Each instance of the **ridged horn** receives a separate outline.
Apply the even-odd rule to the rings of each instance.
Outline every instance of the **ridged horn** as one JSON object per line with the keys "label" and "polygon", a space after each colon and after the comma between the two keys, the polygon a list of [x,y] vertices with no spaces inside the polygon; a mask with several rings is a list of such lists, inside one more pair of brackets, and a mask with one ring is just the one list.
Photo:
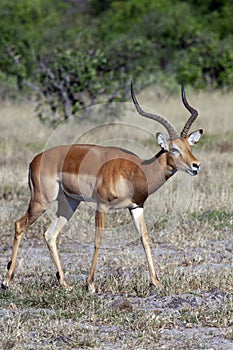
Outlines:
{"label": "ridged horn", "polygon": [[181,91],[182,101],[187,110],[192,114],[186,123],[182,131],[181,132],[181,137],[187,137],[188,132],[191,126],[197,117],[199,112],[192,107],[191,107],[187,101],[185,94],[184,86],[184,82],[182,81],[181,87]]}
{"label": "ridged horn", "polygon": [[175,140],[175,139],[179,138],[179,136],[177,132],[169,122],[164,118],[158,115],[152,114],[147,112],[142,109],[137,100],[133,87],[133,83],[131,80],[131,96],[136,109],[138,113],[142,116],[153,120],[156,121],[164,126],[168,132],[169,136],[171,140]]}

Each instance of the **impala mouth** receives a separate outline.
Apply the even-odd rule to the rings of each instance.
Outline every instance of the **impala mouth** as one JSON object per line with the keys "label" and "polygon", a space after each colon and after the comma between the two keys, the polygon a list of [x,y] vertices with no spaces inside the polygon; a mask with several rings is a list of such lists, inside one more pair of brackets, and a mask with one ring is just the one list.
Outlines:
{"label": "impala mouth", "polygon": [[198,173],[198,171],[196,170],[187,169],[186,171],[189,175],[194,176],[196,176]]}

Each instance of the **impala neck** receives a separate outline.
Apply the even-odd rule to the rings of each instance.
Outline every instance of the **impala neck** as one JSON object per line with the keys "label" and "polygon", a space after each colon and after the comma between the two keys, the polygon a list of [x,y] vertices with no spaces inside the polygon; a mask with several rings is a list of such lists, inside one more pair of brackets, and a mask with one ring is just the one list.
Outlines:
{"label": "impala neck", "polygon": [[164,150],[161,150],[161,151],[150,159],[146,160],[143,161],[142,166],[143,166],[143,170],[147,177],[149,190],[149,195],[154,192],[168,180],[171,176],[175,174],[177,170],[174,161],[168,152]]}

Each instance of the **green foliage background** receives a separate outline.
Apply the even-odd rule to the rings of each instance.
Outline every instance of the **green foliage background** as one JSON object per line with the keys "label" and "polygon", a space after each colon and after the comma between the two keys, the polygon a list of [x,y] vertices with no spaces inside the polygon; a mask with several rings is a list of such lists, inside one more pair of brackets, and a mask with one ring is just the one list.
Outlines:
{"label": "green foliage background", "polygon": [[24,93],[29,93],[28,87],[33,88],[40,97],[40,101],[47,104],[51,111],[65,119],[78,110],[91,104],[103,101],[121,100],[125,98],[130,78],[135,80],[139,88],[151,83],[157,83],[170,90],[183,80],[197,88],[211,87],[233,89],[233,2],[228,0],[124,0],[120,1],[106,0],[49,0],[1,0],[0,5],[0,61],[1,97],[11,96],[20,90]]}

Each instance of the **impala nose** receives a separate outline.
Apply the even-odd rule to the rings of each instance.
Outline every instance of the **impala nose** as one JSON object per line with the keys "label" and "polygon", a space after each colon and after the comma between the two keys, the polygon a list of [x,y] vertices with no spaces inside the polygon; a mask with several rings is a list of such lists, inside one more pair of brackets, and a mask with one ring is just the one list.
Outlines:
{"label": "impala nose", "polygon": [[193,173],[194,175],[198,175],[197,174],[200,170],[200,164],[194,163],[192,163]]}

